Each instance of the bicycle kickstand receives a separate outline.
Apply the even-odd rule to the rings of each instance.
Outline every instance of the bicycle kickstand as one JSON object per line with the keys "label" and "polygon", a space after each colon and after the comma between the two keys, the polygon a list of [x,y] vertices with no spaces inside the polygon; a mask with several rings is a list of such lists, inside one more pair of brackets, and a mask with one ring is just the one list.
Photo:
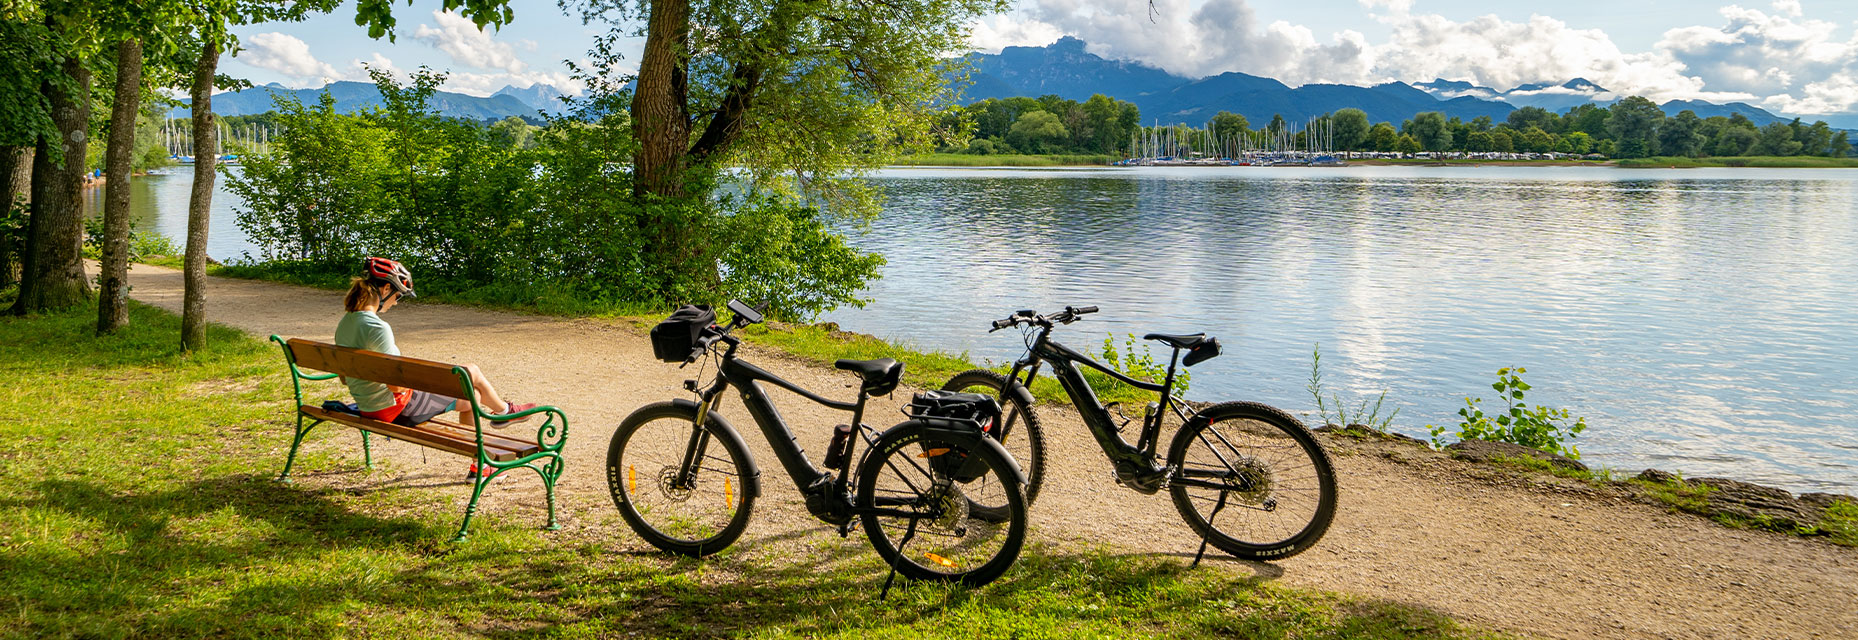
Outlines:
{"label": "bicycle kickstand", "polygon": [[1210,513],[1207,519],[1208,526],[1205,535],[1203,535],[1202,542],[1196,555],[1194,561],[1190,564],[1190,568],[1197,568],[1204,556],[1212,530],[1212,523],[1213,521],[1226,504],[1228,493],[1223,490],[1214,510]]}
{"label": "bicycle kickstand", "polygon": [[912,518],[904,536],[900,541],[897,547],[895,556],[890,565],[890,570],[880,594],[880,600],[886,599],[888,591],[891,586],[895,576],[897,564],[902,560],[904,553],[904,548],[913,537],[918,521]]}

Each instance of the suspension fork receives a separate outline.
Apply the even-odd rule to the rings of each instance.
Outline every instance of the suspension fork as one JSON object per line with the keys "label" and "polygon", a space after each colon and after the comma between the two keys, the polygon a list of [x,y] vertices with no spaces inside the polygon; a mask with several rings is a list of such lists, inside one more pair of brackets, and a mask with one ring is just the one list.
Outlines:
{"label": "suspension fork", "polygon": [[703,401],[699,403],[692,433],[674,485],[681,490],[694,485],[696,475],[709,443],[710,435],[705,426],[709,413],[717,408],[722,400],[726,382],[720,380],[703,394]]}

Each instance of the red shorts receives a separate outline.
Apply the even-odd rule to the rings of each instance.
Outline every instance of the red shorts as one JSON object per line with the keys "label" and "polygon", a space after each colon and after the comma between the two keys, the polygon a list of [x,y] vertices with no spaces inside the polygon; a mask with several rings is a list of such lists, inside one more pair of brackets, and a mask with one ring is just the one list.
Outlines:
{"label": "red shorts", "polygon": [[458,399],[422,391],[403,390],[393,393],[395,404],[377,411],[364,411],[359,414],[368,418],[410,426],[414,426],[456,408]]}

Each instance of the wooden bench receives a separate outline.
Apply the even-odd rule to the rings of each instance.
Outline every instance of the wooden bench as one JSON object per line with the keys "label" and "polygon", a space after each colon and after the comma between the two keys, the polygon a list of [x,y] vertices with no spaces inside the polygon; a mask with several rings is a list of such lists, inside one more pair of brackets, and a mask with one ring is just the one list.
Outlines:
{"label": "wooden bench", "polygon": [[[557,530],[554,489],[564,467],[560,452],[569,428],[564,412],[547,405],[508,415],[490,414],[475,403],[475,391],[464,367],[299,339],[284,339],[274,334],[270,339],[282,346],[292,378],[297,408],[295,434],[287,462],[278,480],[288,483],[292,465],[306,433],[324,422],[356,428],[361,432],[365,467],[372,468],[370,433],[474,459],[480,471],[474,481],[473,493],[455,541],[466,540],[471,519],[484,489],[493,478],[510,469],[527,468],[538,473],[545,485],[548,505],[548,530]],[[478,425],[495,420],[507,420],[539,413],[546,417],[532,440],[438,418],[413,426],[385,422],[304,403],[302,382],[333,379],[340,375],[457,398],[474,412]],[[306,374],[305,369],[324,372]]]}

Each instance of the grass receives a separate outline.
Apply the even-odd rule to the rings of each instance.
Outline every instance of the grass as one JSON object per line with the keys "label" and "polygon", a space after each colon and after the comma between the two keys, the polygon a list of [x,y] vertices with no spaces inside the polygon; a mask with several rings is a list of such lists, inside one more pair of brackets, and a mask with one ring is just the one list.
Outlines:
{"label": "grass", "polygon": [[1699,158],[1662,156],[1658,157],[1617,160],[1617,165],[1626,168],[1695,168],[1718,167],[1794,168],[1858,168],[1858,158],[1838,158],[1807,156],[1744,156]]}
{"label": "grass", "polygon": [[[290,486],[273,482],[287,447],[288,384],[274,347],[224,327],[211,327],[206,350],[176,354],[177,317],[133,303],[130,326],[110,337],[93,337],[94,306],[28,318],[0,317],[0,416],[0,516],[0,569],[8,578],[0,597],[0,637],[346,637],[350,636],[663,637],[936,637],[1219,636],[1329,638],[1481,637],[1486,634],[1419,607],[1281,587],[1220,569],[1189,570],[1179,558],[1033,545],[1005,578],[981,590],[906,583],[885,602],[874,598],[884,570],[863,541],[816,533],[802,541],[803,555],[748,544],[701,561],[643,553],[608,505],[563,501],[569,531],[539,532],[540,508],[488,508],[474,523],[471,542],[450,544],[464,487],[359,486],[391,479],[361,469],[354,433],[334,428],[313,433]],[[603,446],[590,437],[576,446]]]}
{"label": "grass", "polygon": [[1820,528],[1834,542],[1842,545],[1858,547],[1858,502],[1841,500],[1836,502],[1825,511]]}
{"label": "grass", "polygon": [[1017,154],[982,155],[951,153],[929,153],[898,158],[895,164],[899,166],[1009,167],[1101,166],[1117,161],[1120,157],[1111,155],[1057,154],[1035,155]]}

